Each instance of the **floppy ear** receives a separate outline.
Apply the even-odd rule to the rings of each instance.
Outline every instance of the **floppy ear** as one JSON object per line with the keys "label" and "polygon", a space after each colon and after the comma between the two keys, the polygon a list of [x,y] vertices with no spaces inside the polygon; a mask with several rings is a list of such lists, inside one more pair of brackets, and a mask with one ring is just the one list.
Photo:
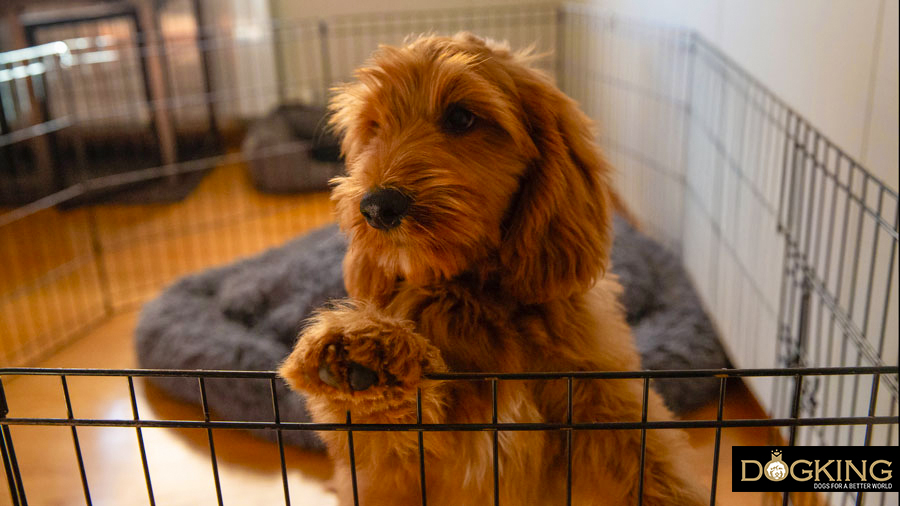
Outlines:
{"label": "floppy ear", "polygon": [[536,71],[524,68],[514,79],[529,127],[531,139],[539,154],[521,179],[519,192],[508,212],[500,254],[504,270],[501,285],[510,293],[525,303],[540,303],[587,291],[606,269],[612,240],[609,180],[610,170],[594,143],[590,120],[578,109],[577,104],[552,85],[546,77]]}
{"label": "floppy ear", "polygon": [[365,135],[364,120],[361,113],[361,101],[359,97],[363,87],[358,83],[351,83],[339,85],[331,89],[332,95],[328,104],[329,115],[328,120],[328,125],[341,142],[341,153],[345,159],[352,157],[355,152],[356,146],[361,137]]}

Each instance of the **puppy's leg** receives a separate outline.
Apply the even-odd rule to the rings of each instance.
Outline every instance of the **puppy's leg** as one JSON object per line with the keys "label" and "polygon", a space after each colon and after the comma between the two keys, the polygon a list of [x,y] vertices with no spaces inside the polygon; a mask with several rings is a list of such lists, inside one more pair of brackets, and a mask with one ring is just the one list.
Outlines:
{"label": "puppy's leg", "polygon": [[[646,446],[644,452],[644,482],[640,488],[641,432],[637,430],[589,430],[576,432],[574,439],[573,469],[577,470],[573,485],[573,504],[581,506],[612,505],[637,505],[639,494],[643,497],[642,504],[648,506],[699,506],[707,504],[708,493],[704,493],[699,482],[684,465],[691,450],[682,431],[674,429],[646,430]],[[629,421],[641,421],[641,383],[633,380],[598,380],[586,382],[575,390],[575,422]],[[657,395],[650,391],[648,408],[651,419],[668,418],[668,412]]]}
{"label": "puppy's leg", "polygon": [[[353,423],[415,423],[417,419],[417,391],[421,390],[423,423],[442,422],[444,405],[444,384],[423,378],[426,373],[447,370],[438,350],[414,330],[411,322],[387,316],[369,304],[360,303],[355,305],[347,304],[320,312],[302,333],[293,351],[278,371],[293,388],[306,394],[308,407],[314,421],[322,423],[343,423],[350,411]],[[417,433],[392,431],[378,432],[355,431],[353,445],[360,497],[368,504],[391,504],[399,506],[421,504],[419,481],[418,438]],[[349,468],[350,442],[346,431],[322,431],[321,435],[337,465],[336,477],[342,504],[352,504]],[[433,444],[429,452],[436,451]]]}

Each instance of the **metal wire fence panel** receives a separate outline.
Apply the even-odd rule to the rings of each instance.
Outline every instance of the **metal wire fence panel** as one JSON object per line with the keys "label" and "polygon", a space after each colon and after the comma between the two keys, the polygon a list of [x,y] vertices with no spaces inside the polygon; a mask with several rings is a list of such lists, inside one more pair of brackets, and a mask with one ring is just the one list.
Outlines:
{"label": "metal wire fence panel", "polygon": [[[572,47],[579,57],[565,59],[561,65],[563,89],[578,99],[599,124],[601,145],[618,173],[619,187],[633,206],[644,227],[681,256],[717,323],[730,352],[742,366],[766,366],[775,363],[775,342],[784,244],[776,226],[784,136],[783,117],[778,100],[720,57],[712,47],[691,33],[603,15],[581,6],[565,9],[566,50]],[[754,380],[760,391],[771,391],[764,379]]]}
{"label": "metal wire fence panel", "polygon": [[[353,433],[362,439],[371,434],[402,431],[424,435],[437,432],[473,432],[494,434],[494,452],[504,443],[496,435],[527,431],[567,434],[586,431],[633,430],[756,428],[785,428],[790,431],[802,429],[853,428],[864,433],[880,430],[897,431],[898,415],[875,415],[865,409],[851,411],[840,417],[816,417],[794,416],[746,419],[722,418],[726,379],[755,377],[812,379],[842,377],[866,383],[883,379],[897,378],[898,367],[844,367],[829,368],[603,372],[519,373],[507,374],[479,373],[449,373],[430,375],[433,380],[482,383],[491,386],[481,390],[495,407],[492,418],[473,423],[422,423],[420,415],[414,423],[393,424],[353,423],[353,413],[348,411],[345,423],[286,422],[279,417],[276,386],[281,380],[272,372],[220,371],[0,368],[0,427],[2,431],[2,456],[13,504],[26,504],[29,497],[42,497],[40,490],[35,490],[34,477],[22,474],[16,453],[34,441],[14,436],[29,426],[70,428],[72,452],[61,452],[56,458],[72,460],[71,472],[80,474],[84,497],[103,498],[106,492],[92,487],[85,469],[90,469],[98,456],[85,453],[79,441],[79,431],[107,428],[135,429],[132,451],[139,460],[148,499],[172,496],[172,492],[152,481],[154,462],[148,461],[142,430],[204,430],[207,436],[211,483],[196,483],[196,487],[210,487],[210,502],[224,502],[223,493],[228,487],[220,480],[215,433],[223,431],[246,430],[275,432],[280,452],[270,457],[280,460],[285,505],[291,500],[281,434],[292,431],[339,431],[351,438],[350,451],[353,460]],[[644,386],[644,404],[649,383],[652,379],[714,377],[720,378],[721,392],[716,417],[695,420],[660,420],[648,415],[645,408],[641,419],[609,421],[572,419],[571,414],[566,420],[509,422],[504,414],[497,411],[497,395],[505,383],[527,380],[533,382],[566,382],[569,386],[578,381],[642,381]],[[272,399],[272,413],[257,420],[236,421],[218,418],[208,403],[204,386],[209,382],[223,379],[264,382]],[[135,384],[151,377],[165,377],[196,381],[198,401],[201,412],[178,419],[157,415],[141,415],[137,408]],[[128,416],[84,416],[71,395],[69,385],[85,382],[103,382],[104,389],[121,389],[130,401],[131,410]],[[24,398],[8,398],[3,387],[15,378],[27,377],[58,380],[55,396],[60,400],[56,409],[35,412]],[[863,498],[890,503],[891,493],[844,493],[850,499]],[[817,504],[821,499],[812,494],[793,494],[798,503]],[[502,487],[503,474],[494,458],[494,491]],[[425,445],[418,447],[420,466],[424,466]],[[718,462],[720,441],[717,437],[713,454],[714,462]],[[573,398],[570,394],[567,401],[567,412],[573,413]]]}
{"label": "metal wire fence panel", "polygon": [[643,226],[666,245],[677,251],[681,248],[686,146],[685,124],[688,101],[692,37],[690,33],[607,16],[583,6],[567,6],[561,10],[561,52],[566,58],[558,58],[557,79],[563,90],[578,101],[585,112],[595,120],[601,147],[617,173],[619,189],[641,219]]}
{"label": "metal wire fence panel", "polygon": [[[775,363],[779,291],[782,285],[783,239],[779,236],[777,224],[778,186],[784,143],[781,106],[769,93],[725,61],[707,44],[698,39],[694,45],[694,65],[692,69],[691,111],[687,165],[684,258],[706,300],[732,353],[749,366]],[[771,386],[756,381],[757,391],[769,391]]]}
{"label": "metal wire fence panel", "polygon": [[[786,150],[785,203],[781,221],[786,240],[784,304],[779,352],[783,362],[802,365],[841,364],[895,364],[897,359],[896,297],[897,291],[897,194],[875,179],[801,118],[794,117],[790,148]],[[812,382],[805,386],[801,409],[808,414],[830,415],[860,409],[877,396],[885,400],[880,407],[872,406],[873,412],[890,412],[896,409],[897,384],[894,378],[864,384],[857,379],[835,378]],[[817,444],[884,444],[893,437],[887,433],[866,434],[852,428],[806,431],[802,440]]]}
{"label": "metal wire fence panel", "polygon": [[[0,364],[29,364],[117,312],[136,307],[179,276],[256,253],[332,219],[327,194],[263,195],[248,186],[244,172],[249,159],[236,149],[246,122],[285,102],[325,104],[332,84],[352,78],[352,71],[380,44],[399,44],[409,34],[468,31],[552,54],[538,61],[596,122],[600,147],[617,172],[617,186],[648,232],[681,256],[737,367],[801,368],[798,373],[742,374],[775,421],[785,441],[809,445],[895,444],[898,388],[896,368],[898,355],[898,196],[743,69],[695,33],[607,15],[585,6],[545,4],[346,16],[278,22],[247,15],[241,23],[196,23],[203,15],[186,2],[171,1],[161,11],[156,32],[141,32],[128,12],[85,23],[33,23],[34,49],[0,54],[0,198],[5,206],[0,214]],[[177,203],[85,205],[88,196],[150,182],[176,185],[196,176],[196,187]],[[70,420],[64,414],[60,420],[4,420],[4,446],[12,450],[9,427],[34,423],[74,427],[105,424],[138,429],[171,426],[148,421]],[[233,428],[230,421],[190,425],[202,430]],[[841,373],[817,374],[807,368],[850,367]],[[254,429],[313,430],[282,425]],[[284,153],[300,152],[302,146],[286,144]],[[136,376],[142,373],[106,371],[100,374]],[[489,424],[472,430],[499,431],[501,427]],[[544,430],[570,430],[566,424]]]}
{"label": "metal wire fence panel", "polygon": [[[584,7],[565,7],[560,83],[599,124],[601,146],[618,171],[619,186],[649,231],[680,253],[719,328],[731,355],[743,367],[896,364],[897,331],[897,195],[828,141],[816,129],[713,46],[692,34],[604,15]],[[803,386],[801,408],[804,412],[834,415],[868,402],[873,385],[836,378],[819,378]],[[792,379],[754,378],[751,382],[772,411],[790,415]],[[896,385],[890,380],[877,384],[877,393],[888,398],[880,407],[886,412],[896,409]],[[840,437],[822,432],[820,442],[862,444],[864,436],[857,430]]]}
{"label": "metal wire fence panel", "polygon": [[554,4],[537,4],[521,6],[485,7],[465,9],[453,9],[405,13],[354,15],[337,17],[324,22],[329,59],[329,70],[332,80],[345,81],[352,77],[354,69],[363,63],[379,45],[400,45],[408,37],[423,34],[451,35],[460,31],[469,31],[483,37],[509,42],[510,48],[521,49],[533,46],[537,54],[546,53],[547,57],[540,61],[539,66],[550,73],[554,68],[554,51],[557,38],[557,10]]}

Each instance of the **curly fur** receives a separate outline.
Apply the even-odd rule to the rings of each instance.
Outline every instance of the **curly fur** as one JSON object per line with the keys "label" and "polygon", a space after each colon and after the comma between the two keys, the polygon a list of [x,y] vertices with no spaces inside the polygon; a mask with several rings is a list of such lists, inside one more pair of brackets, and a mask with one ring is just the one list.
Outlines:
{"label": "curly fur", "polygon": [[[340,225],[351,241],[344,262],[345,283],[351,300],[323,310],[311,320],[279,371],[293,388],[306,393],[311,414],[318,422],[343,422],[349,409],[356,423],[414,422],[416,390],[421,388],[423,422],[488,422],[493,414],[488,383],[426,380],[422,374],[442,370],[507,372],[639,369],[640,361],[617,296],[622,289],[613,276],[604,276],[612,243],[611,216],[615,198],[609,186],[610,170],[594,144],[590,120],[544,74],[530,67],[531,55],[511,52],[506,46],[462,33],[452,37],[423,36],[402,47],[381,47],[370,62],[357,72],[358,81],[341,88],[332,103],[334,125],[342,137],[349,175],[337,179],[333,193]],[[572,503],[580,506],[632,504],[637,502],[641,433],[635,430],[574,432]],[[481,505],[493,502],[491,435],[481,432],[437,432],[425,434],[427,500],[430,505]],[[508,431],[500,433],[500,501],[510,505],[562,504],[566,495],[566,437],[558,432]],[[416,433],[354,433],[360,503],[402,505],[422,504]],[[702,497],[677,463],[686,447],[680,430],[646,431],[644,505],[702,505]],[[634,380],[585,380],[573,382],[574,422],[641,420],[642,384]],[[496,410],[500,422],[564,422],[567,418],[565,381],[509,381],[499,387]],[[359,211],[362,196],[374,187],[396,187],[414,199],[409,213],[397,228],[385,231],[370,227]],[[321,433],[338,468],[335,473],[341,504],[352,504],[346,432]],[[462,133],[449,132],[441,126],[447,109],[462,105],[477,117],[473,128]],[[371,389],[353,391],[349,374],[357,364],[376,372],[379,381]],[[670,416],[657,395],[649,395],[649,413],[654,420]],[[338,381],[323,381],[322,368],[332,372]]]}

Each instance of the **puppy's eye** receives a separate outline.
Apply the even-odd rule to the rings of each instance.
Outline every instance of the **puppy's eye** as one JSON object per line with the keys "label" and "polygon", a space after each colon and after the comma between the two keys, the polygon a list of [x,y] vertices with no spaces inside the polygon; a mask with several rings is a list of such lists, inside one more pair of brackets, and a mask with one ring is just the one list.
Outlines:
{"label": "puppy's eye", "polygon": [[369,129],[374,131],[379,129],[380,126],[379,123],[373,120],[369,122]]}
{"label": "puppy's eye", "polygon": [[472,128],[475,122],[475,115],[467,109],[459,105],[452,105],[447,111],[444,116],[443,123],[444,130],[450,133],[459,134],[466,132]]}

